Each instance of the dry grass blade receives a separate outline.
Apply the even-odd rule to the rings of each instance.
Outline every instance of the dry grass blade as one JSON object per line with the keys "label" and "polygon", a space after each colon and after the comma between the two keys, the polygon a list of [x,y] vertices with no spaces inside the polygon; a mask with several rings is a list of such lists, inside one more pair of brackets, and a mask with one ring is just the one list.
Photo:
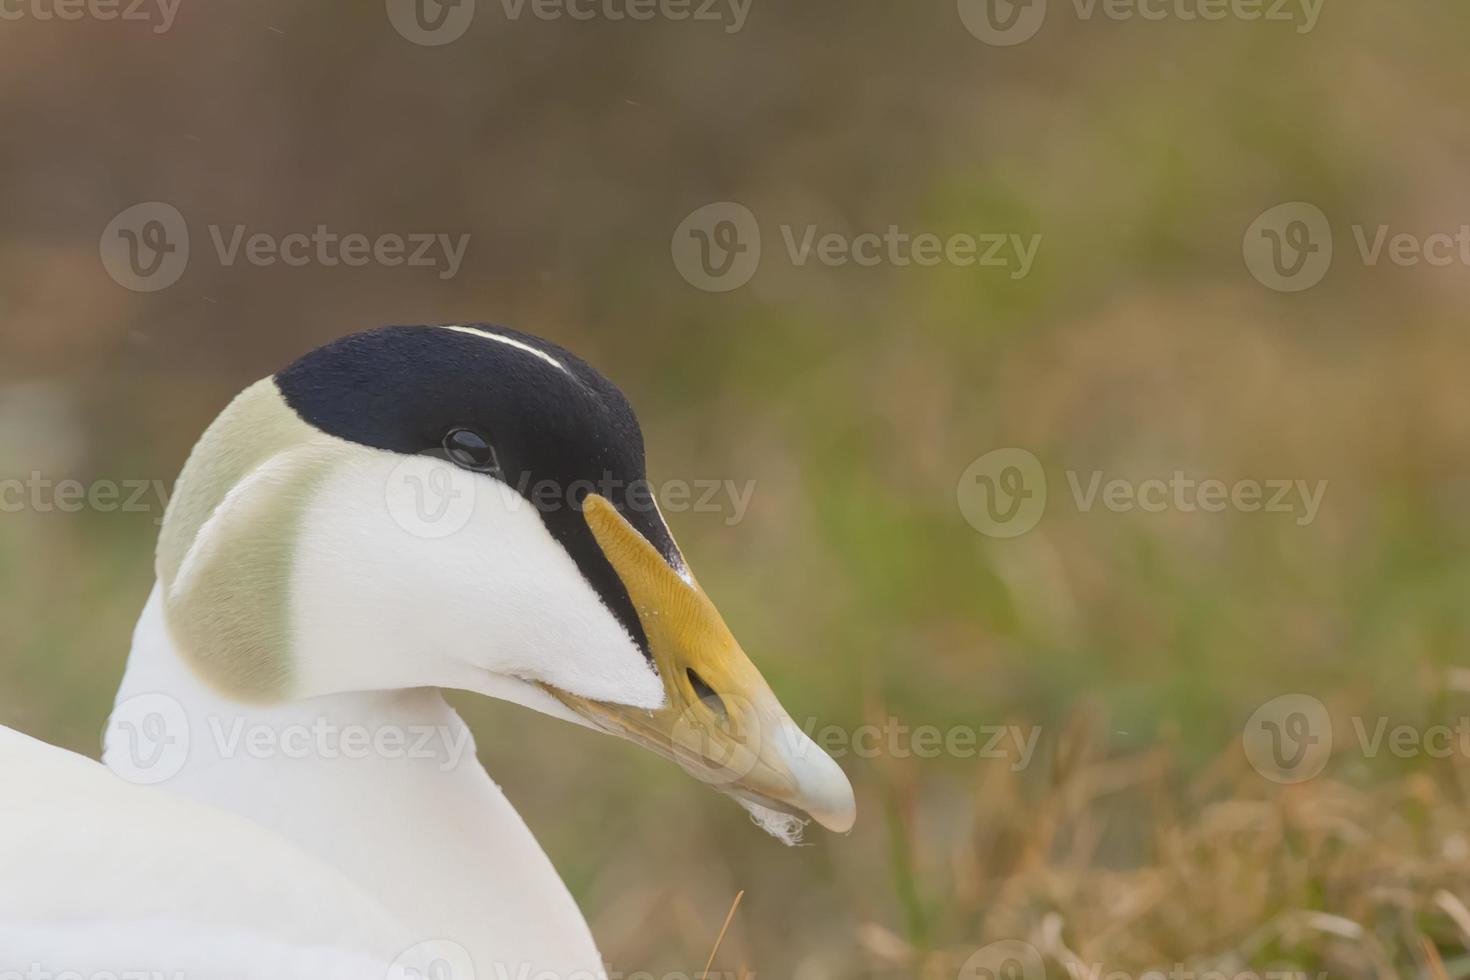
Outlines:
{"label": "dry grass blade", "polygon": [[722,926],[718,934],[701,975],[704,980],[708,980],[710,969],[721,946],[738,907],[744,895],[743,888],[735,896]]}
{"label": "dry grass blade", "polygon": [[1443,961],[1435,945],[1427,937],[1421,936],[1420,940],[1428,966],[1431,980],[1449,980]]}
{"label": "dry grass blade", "polygon": [[1467,950],[1470,950],[1470,912],[1458,898],[1447,890],[1441,889],[1434,894],[1433,899],[1436,905],[1442,909],[1462,932]]}

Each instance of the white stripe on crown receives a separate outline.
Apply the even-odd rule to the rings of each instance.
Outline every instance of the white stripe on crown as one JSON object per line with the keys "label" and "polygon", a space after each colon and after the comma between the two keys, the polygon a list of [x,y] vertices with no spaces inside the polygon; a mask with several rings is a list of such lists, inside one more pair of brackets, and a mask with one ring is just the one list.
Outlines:
{"label": "white stripe on crown", "polygon": [[483,329],[473,327],[453,325],[446,325],[442,328],[495,341],[516,348],[532,355],[568,374],[572,373],[563,364],[548,354],[519,340],[493,333]]}

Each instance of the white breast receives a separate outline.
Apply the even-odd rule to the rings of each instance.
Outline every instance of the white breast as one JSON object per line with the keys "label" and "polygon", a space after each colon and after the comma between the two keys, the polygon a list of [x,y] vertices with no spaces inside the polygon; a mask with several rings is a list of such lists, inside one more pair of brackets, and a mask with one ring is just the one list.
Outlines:
{"label": "white breast", "polygon": [[[602,973],[602,962],[583,917],[552,864],[509,801],[479,763],[469,730],[436,689],[419,689],[324,696],[272,707],[245,706],[215,694],[193,676],[172,648],[157,589],[138,624],[129,665],[118,696],[120,707],[139,697],[170,697],[187,719],[188,755],[169,778],[145,789],[148,795],[177,796],[245,819],[341,874],[405,930],[413,943],[447,939],[469,950],[478,977],[554,971],[557,975],[596,977]],[[343,742],[319,743],[317,733],[347,733],[350,729],[372,738],[385,731],[402,737],[395,752],[347,753]],[[255,734],[287,741],[264,753],[250,749]],[[308,900],[301,908],[302,921],[312,924],[319,912]],[[113,758],[110,748],[107,763],[126,775],[126,760]]]}
{"label": "white breast", "polygon": [[0,727],[0,768],[4,781],[0,822],[0,968],[23,971],[37,965],[50,973],[159,970],[165,978],[180,971],[192,978],[268,976],[273,964],[320,970],[322,976],[357,976],[372,966],[382,978],[382,966],[413,945],[414,936],[344,875],[274,834],[233,815],[125,783],[93,761]]}

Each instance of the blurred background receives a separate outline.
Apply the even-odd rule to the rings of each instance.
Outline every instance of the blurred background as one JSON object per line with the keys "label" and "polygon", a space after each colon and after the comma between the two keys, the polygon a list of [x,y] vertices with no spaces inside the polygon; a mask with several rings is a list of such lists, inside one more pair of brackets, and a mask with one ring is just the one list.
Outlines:
{"label": "blurred background", "polygon": [[[747,509],[668,514],[693,568],[795,717],[834,731],[860,799],[857,829],[782,848],[734,805],[653,756],[515,708],[463,699],[485,759],[569,883],[615,972],[700,970],[736,892],[746,892],[714,968],[775,978],[981,977],[974,951],[998,940],[1029,942],[1054,978],[1112,970],[1297,970],[1346,977],[1470,976],[1470,668],[1469,254],[1442,239],[1470,225],[1469,7],[1457,2],[1242,5],[1208,21],[1191,0],[1133,7],[1076,2],[719,4],[704,16],[615,19],[601,0],[586,21],[500,0],[467,5],[141,3],[130,17],[58,19],[48,0],[22,0],[0,25],[0,476],[28,492],[0,499],[0,722],[93,756],[152,576],[161,495],[148,491],[140,507],[60,506],[35,481],[172,481],[195,438],[235,392],[330,338],[379,324],[490,321],[540,334],[577,352],[621,385],[641,414],[654,479],[750,483]],[[321,224],[335,234],[468,236],[459,265],[251,261],[231,236],[311,234]],[[1282,508],[1105,505],[1088,484],[1172,479],[1321,487],[1311,512],[1294,488]],[[1008,236],[997,265],[801,252],[808,230],[844,243],[892,228],[911,236]],[[1010,477],[978,461],[997,448],[1029,452],[1027,528],[984,520]],[[1251,733],[1278,738],[1303,716],[1314,724],[1311,772],[1262,764]],[[156,277],[128,275],[117,257],[183,222]],[[973,735],[972,751],[920,752],[903,732],[925,726]],[[731,277],[712,279],[732,228],[741,234]],[[1394,751],[1375,731],[1410,731]],[[1011,242],[1036,243],[1024,266]]]}

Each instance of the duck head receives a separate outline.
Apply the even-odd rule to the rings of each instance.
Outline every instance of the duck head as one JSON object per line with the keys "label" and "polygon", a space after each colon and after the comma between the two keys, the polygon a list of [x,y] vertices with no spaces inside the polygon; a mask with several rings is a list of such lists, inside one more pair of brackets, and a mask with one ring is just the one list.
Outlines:
{"label": "duck head", "polygon": [[480,692],[620,736],[661,754],[743,803],[769,830],[806,816],[835,831],[849,830],[856,815],[851,787],[841,769],[791,719],[700,587],[659,512],[647,478],[641,429],[625,397],[610,381],[568,351],[529,335],[491,326],[409,326],[353,334],[319,349],[240,394],[203,435],[182,472],[160,535],[157,566],[169,631],[185,662],[216,690],[239,701],[269,703],[344,692],[437,686]]}

